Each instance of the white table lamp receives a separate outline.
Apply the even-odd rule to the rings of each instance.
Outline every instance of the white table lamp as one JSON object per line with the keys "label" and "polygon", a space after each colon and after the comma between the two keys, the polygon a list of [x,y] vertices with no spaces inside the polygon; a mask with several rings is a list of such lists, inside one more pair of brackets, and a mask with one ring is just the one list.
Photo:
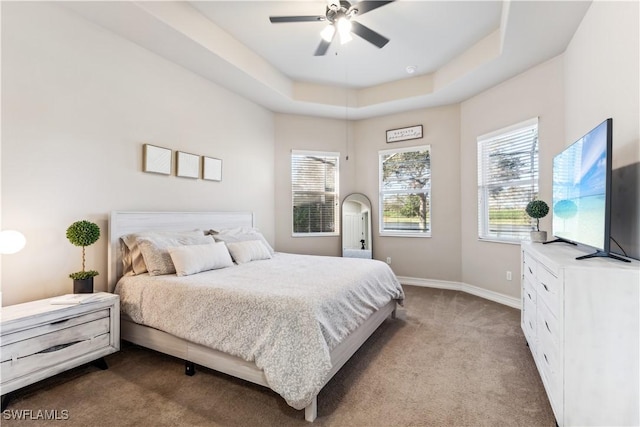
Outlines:
{"label": "white table lamp", "polygon": [[5,230],[0,233],[0,254],[13,254],[18,252],[23,249],[26,243],[25,236],[21,233],[17,231],[13,230]]}

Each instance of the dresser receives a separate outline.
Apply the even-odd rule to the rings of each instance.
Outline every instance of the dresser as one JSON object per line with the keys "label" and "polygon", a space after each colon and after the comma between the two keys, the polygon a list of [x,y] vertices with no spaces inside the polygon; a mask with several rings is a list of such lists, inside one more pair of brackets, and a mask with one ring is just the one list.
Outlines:
{"label": "dresser", "polygon": [[627,263],[605,258],[594,258],[577,261],[576,257],[588,253],[566,243],[541,244],[528,242],[521,245],[522,278],[522,304],[521,325],[559,426],[640,426],[640,262]]}
{"label": "dresser", "polygon": [[1,311],[0,350],[0,392],[3,396],[3,406],[6,395],[15,390],[82,364],[93,361],[120,349],[119,325],[120,317],[119,296],[107,293],[91,294],[91,300],[83,303],[62,305],[52,304],[52,298],[3,307]]}

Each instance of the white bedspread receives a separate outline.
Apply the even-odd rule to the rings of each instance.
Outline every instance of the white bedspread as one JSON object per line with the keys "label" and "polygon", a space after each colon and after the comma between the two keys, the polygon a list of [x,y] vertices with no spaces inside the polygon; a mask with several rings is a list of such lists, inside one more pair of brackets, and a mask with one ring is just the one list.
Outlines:
{"label": "white bedspread", "polygon": [[135,322],[156,328],[182,338],[253,362],[263,371],[270,387],[284,398],[289,405],[297,409],[305,408],[320,390],[331,367],[330,351],[369,317],[375,311],[388,303],[391,299],[402,300],[404,296],[401,286],[391,270],[385,263],[374,260],[299,255],[276,253],[273,258],[183,277],[172,275],[151,277],[146,274],[121,278],[115,292],[120,295],[122,311],[130,316]]}

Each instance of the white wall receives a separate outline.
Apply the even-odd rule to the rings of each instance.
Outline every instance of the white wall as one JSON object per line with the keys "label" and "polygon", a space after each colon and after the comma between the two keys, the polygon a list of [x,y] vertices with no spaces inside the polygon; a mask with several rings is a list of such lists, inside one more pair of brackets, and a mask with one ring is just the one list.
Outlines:
{"label": "white wall", "polygon": [[[457,281],[460,277],[459,190],[459,132],[460,126],[458,105],[417,110],[399,114],[354,122],[347,128],[345,121],[310,117],[280,114],[276,116],[276,239],[278,251],[341,256],[341,237],[291,237],[291,200],[290,153],[292,149],[339,151],[341,155],[340,162],[340,200],[353,192],[363,193],[370,199],[372,206],[373,257],[377,259],[392,258],[392,268],[397,275],[404,276]],[[431,238],[414,238],[380,237],[378,231],[378,150],[420,145],[431,144],[432,156],[432,219],[433,229]],[[406,141],[390,144],[386,144],[386,130],[422,123],[425,135],[422,139]]]}
{"label": "white wall", "polygon": [[340,236],[304,237],[292,237],[291,157],[291,150],[327,151],[340,153],[339,166],[339,188],[340,200],[353,191],[354,173],[354,162],[352,153],[353,125],[344,120],[331,119],[285,114],[276,114],[275,177],[275,212],[276,250],[282,252],[311,254],[316,255],[341,256],[341,243]]}
{"label": "white wall", "polygon": [[[437,108],[423,109],[382,117],[358,121],[356,125],[355,162],[355,190],[366,194],[372,202],[373,255],[375,259],[384,260],[388,257],[392,258],[391,269],[400,276],[456,281],[460,281],[460,143],[460,115],[459,104]],[[431,218],[432,226],[431,237],[379,237],[379,202],[378,189],[379,185],[378,154],[380,150],[408,147],[427,144],[431,145],[432,190],[431,199]],[[423,124],[423,138],[386,144],[386,130],[399,128]]]}
{"label": "white wall", "polygon": [[[516,298],[520,298],[520,258],[519,245],[478,241],[477,146],[477,136],[535,117],[539,117],[539,198],[551,202],[552,157],[564,147],[564,116],[563,59],[560,55],[466,101],[461,104],[461,217],[462,253],[462,279],[464,283]],[[551,230],[551,221],[549,216],[541,220],[541,230]],[[512,271],[512,281],[506,280],[506,271]]]}
{"label": "white wall", "polygon": [[[87,248],[87,267],[101,272],[95,281],[97,291],[106,289],[108,216],[111,210],[248,210],[256,212],[257,224],[274,245],[274,114],[168,61],[98,27],[51,3],[2,2],[2,229],[20,229],[27,237],[27,247],[19,254],[2,256],[2,304],[7,305],[72,292],[72,282],[67,275],[81,268],[81,249],[70,244],[65,237],[66,228],[74,221],[84,219],[95,221],[101,228],[102,236],[96,244]],[[142,173],[142,143],[149,143],[169,148],[223,159],[223,179],[221,183]]]}
{"label": "white wall", "polygon": [[634,258],[640,258],[640,8],[640,2],[599,2],[593,2],[565,52],[565,97],[566,111],[565,126],[568,145],[608,117],[613,118],[613,141],[612,214],[611,231],[612,237],[611,250],[620,253],[625,253]]}
{"label": "white wall", "polygon": [[640,3],[636,1],[596,1],[593,2],[565,52],[564,91],[566,109],[565,122],[566,146],[573,142],[607,118],[612,117],[614,122],[613,131],[614,148],[613,165],[614,169],[640,161]]}

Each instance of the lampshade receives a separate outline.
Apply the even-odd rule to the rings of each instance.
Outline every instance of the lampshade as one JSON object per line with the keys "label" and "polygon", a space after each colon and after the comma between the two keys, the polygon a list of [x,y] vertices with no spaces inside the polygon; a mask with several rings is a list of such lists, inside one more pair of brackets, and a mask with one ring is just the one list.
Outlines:
{"label": "lampshade", "polygon": [[344,44],[352,40],[351,31],[352,25],[350,20],[345,17],[342,17],[337,20],[337,26],[341,44]]}
{"label": "lampshade", "polygon": [[332,24],[328,24],[321,32],[321,37],[327,42],[331,42],[335,33],[335,26]]}
{"label": "lampshade", "polygon": [[18,252],[26,245],[26,240],[23,234],[17,231],[13,230],[5,230],[0,233],[0,254],[13,254]]}

